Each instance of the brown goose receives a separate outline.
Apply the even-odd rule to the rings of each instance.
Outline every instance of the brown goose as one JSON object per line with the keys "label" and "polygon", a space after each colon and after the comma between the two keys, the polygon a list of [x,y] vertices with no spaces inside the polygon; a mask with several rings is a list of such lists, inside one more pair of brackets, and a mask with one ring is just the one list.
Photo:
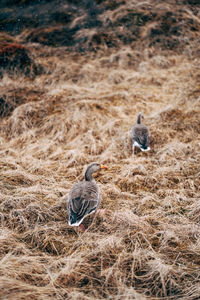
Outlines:
{"label": "brown goose", "polygon": [[142,113],[139,113],[137,118],[137,122],[135,126],[132,129],[132,145],[133,155],[134,153],[135,147],[139,147],[141,150],[142,151],[146,151],[150,150],[149,144],[150,140],[149,132],[147,127],[145,125],[141,124],[141,118],[143,117]]}
{"label": "brown goose", "polygon": [[68,201],[68,210],[69,220],[68,222],[70,226],[80,226],[83,232],[85,229],[83,224],[81,224],[84,218],[92,213],[96,211],[100,204],[101,200],[100,190],[98,186],[92,176],[93,173],[103,169],[107,168],[107,166],[97,163],[91,163],[87,168],[85,174],[85,180],[74,184],[69,192]]}

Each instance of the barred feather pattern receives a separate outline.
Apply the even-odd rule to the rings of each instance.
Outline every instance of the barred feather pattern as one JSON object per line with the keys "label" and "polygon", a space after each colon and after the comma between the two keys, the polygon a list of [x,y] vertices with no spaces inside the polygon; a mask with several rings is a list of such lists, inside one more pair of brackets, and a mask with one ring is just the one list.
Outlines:
{"label": "barred feather pattern", "polygon": [[92,213],[97,209],[100,204],[101,200],[100,190],[98,186],[95,181],[83,181],[74,185],[69,192],[68,201],[69,224],[71,226],[79,226],[82,222],[85,217]]}
{"label": "barred feather pattern", "polygon": [[136,124],[132,129],[132,137],[133,145],[136,145],[140,147],[140,148],[145,150],[149,148],[149,142],[150,140],[148,128],[144,125],[140,124]]}

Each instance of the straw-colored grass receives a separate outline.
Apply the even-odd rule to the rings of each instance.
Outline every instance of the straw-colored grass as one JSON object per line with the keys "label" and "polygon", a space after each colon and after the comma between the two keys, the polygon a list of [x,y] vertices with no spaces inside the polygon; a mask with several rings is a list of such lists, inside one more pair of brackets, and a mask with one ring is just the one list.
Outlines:
{"label": "straw-colored grass", "polygon": [[[200,87],[199,83],[200,73],[198,57],[196,55],[198,45],[194,42],[184,54],[174,52],[166,53],[151,47],[142,53],[122,44],[118,49],[110,49],[94,54],[75,55],[60,48],[56,49],[29,45],[36,62],[47,71],[33,79],[5,74],[0,83],[0,92],[13,106],[13,111],[0,117],[0,219],[1,223],[0,236],[0,300],[21,299],[75,299],[79,300],[104,299],[128,300],[159,299],[175,299],[194,300],[200,298],[200,204],[199,200],[200,172]],[[109,169],[94,176],[101,189],[102,197],[101,208],[105,208],[105,214],[90,217],[84,221],[87,229],[84,233],[79,233],[69,226],[66,205],[67,194],[72,185],[83,178],[86,167],[92,161],[108,164]],[[133,156],[131,150],[131,129],[140,110],[144,115],[144,122],[151,132],[151,151],[146,153],[138,152]],[[107,12],[113,20],[125,11],[116,8]]]}

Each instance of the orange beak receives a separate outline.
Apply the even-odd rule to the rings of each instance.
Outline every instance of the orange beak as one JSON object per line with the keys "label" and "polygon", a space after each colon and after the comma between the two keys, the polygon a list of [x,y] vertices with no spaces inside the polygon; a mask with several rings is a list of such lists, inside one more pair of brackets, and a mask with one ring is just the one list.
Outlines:
{"label": "orange beak", "polygon": [[100,165],[101,169],[107,169],[108,167],[102,164],[101,163],[101,167]]}

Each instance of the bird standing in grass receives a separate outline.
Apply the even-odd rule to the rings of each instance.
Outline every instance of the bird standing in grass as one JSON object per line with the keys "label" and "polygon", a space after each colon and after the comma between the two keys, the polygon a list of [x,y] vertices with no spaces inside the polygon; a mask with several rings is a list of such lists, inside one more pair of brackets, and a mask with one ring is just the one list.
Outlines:
{"label": "bird standing in grass", "polygon": [[100,190],[93,177],[92,174],[102,169],[106,169],[107,166],[97,163],[91,163],[87,168],[85,174],[85,180],[74,184],[69,192],[68,201],[68,208],[69,222],[68,222],[70,226],[79,226],[81,231],[85,231],[85,227],[82,223],[83,219],[92,213],[96,211],[99,206],[101,201],[101,197]]}
{"label": "bird standing in grass", "polygon": [[149,131],[147,127],[145,125],[141,124],[141,120],[143,116],[142,113],[139,113],[137,118],[137,122],[135,126],[132,129],[132,150],[134,155],[135,147],[137,147],[141,149],[141,151],[146,151],[150,150],[149,144],[150,140]]}

